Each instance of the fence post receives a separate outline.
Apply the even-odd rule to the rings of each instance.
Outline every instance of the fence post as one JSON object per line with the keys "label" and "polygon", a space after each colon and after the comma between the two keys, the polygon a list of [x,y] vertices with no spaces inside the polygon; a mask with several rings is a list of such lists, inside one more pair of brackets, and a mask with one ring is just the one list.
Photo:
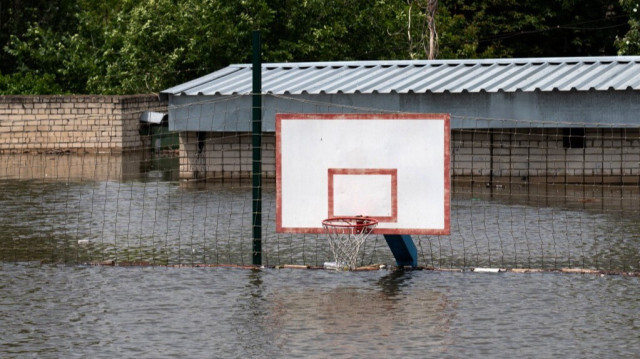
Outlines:
{"label": "fence post", "polygon": [[253,198],[252,221],[253,242],[252,246],[252,265],[262,265],[262,214],[261,161],[262,157],[261,150],[262,120],[261,77],[260,31],[254,31],[252,35],[253,52],[252,75],[253,73],[252,107],[252,193]]}

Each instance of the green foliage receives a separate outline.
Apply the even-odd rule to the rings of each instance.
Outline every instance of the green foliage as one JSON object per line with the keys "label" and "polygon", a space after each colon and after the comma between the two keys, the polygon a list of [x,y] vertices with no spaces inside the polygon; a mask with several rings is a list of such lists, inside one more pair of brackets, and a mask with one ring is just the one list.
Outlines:
{"label": "green foliage", "polygon": [[629,30],[625,35],[616,39],[615,44],[617,47],[620,55],[640,55],[640,2],[636,0],[621,0],[620,2],[623,8],[629,16],[628,25],[629,23]]}
{"label": "green foliage", "polygon": [[[5,94],[48,93],[92,93],[115,94],[156,92],[216,70],[231,63],[251,62],[251,31],[262,30],[264,62],[367,60],[426,58],[427,30],[426,0],[93,0],[6,0],[0,6],[0,80],[0,91]],[[439,43],[439,58],[456,58],[591,55],[638,52],[640,48],[639,18],[636,4],[629,0],[594,0],[586,3],[576,0],[482,0],[478,1],[440,0],[435,19]],[[631,15],[628,26],[624,13],[623,9]]]}
{"label": "green foliage", "polygon": [[16,36],[20,37],[27,32],[33,23],[39,23],[54,32],[60,32],[64,31],[71,26],[75,19],[69,15],[75,13],[77,0],[51,0],[47,1],[37,0],[2,0],[0,3],[0,72],[9,73],[15,72],[18,65],[12,55],[1,50],[9,41],[12,36]]}
{"label": "green foliage", "polygon": [[53,78],[58,86],[46,86],[53,91],[59,88],[68,93],[80,93],[84,91],[84,83],[92,68],[92,64],[86,53],[87,47],[84,43],[85,39],[76,34],[56,33],[50,29],[42,28],[37,24],[33,24],[24,35],[22,40],[12,34],[6,52],[13,55],[19,64],[18,71],[22,76],[15,76],[16,79],[30,78],[35,79],[42,77],[40,81],[35,81],[34,86],[39,88],[41,83],[50,83]]}
{"label": "green foliage", "polygon": [[316,61],[393,58],[399,55],[400,48],[396,38],[388,34],[394,32],[398,14],[402,9],[401,2],[391,1],[310,0],[304,1],[291,0],[282,2],[277,6],[273,6],[274,17],[268,28],[264,29],[266,41],[265,48],[265,61]]}
{"label": "green foliage", "polygon": [[241,61],[249,58],[251,51],[251,30],[262,22],[268,22],[271,13],[264,3],[257,1],[244,1],[234,2],[210,0],[204,1],[190,1],[156,0],[142,3],[135,1],[124,1],[122,9],[109,24],[103,36],[104,44],[100,50],[98,66],[103,72],[97,73],[88,80],[88,88],[90,92],[111,93],[128,93],[157,91],[214,70],[235,61]]}
{"label": "green foliage", "polygon": [[454,48],[459,50],[463,47],[462,43],[466,43],[469,50],[464,51],[466,57],[539,57],[615,55],[614,38],[626,31],[621,7],[616,0],[593,0],[588,2],[576,0],[488,0],[471,2],[459,0],[439,0],[442,7],[446,8],[459,23],[457,28],[466,32],[460,45]]}
{"label": "green foliage", "polygon": [[16,73],[5,75],[0,74],[0,95],[22,94],[27,95],[52,94],[58,94],[64,92],[58,83],[56,83],[55,78],[52,74],[47,74],[39,75],[29,72],[16,72]]}

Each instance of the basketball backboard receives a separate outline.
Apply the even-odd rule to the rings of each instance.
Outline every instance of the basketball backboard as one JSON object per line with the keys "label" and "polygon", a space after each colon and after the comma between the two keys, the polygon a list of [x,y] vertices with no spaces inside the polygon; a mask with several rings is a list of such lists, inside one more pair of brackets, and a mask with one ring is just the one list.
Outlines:
{"label": "basketball backboard", "polygon": [[384,234],[449,234],[450,229],[449,114],[276,114],[276,231],[292,233],[323,233],[322,220],[337,216],[371,216],[380,222],[373,233]]}

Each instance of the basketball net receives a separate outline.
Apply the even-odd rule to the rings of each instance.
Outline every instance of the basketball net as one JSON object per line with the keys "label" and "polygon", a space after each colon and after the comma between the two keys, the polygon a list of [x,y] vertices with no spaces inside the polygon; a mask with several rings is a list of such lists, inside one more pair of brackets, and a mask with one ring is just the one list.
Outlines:
{"label": "basketball net", "polygon": [[378,221],[374,219],[361,216],[356,217],[340,217],[330,218],[323,221],[323,227],[328,236],[329,246],[335,261],[336,269],[340,270],[343,269],[348,270],[356,268],[359,251],[369,234],[374,230],[378,223]]}

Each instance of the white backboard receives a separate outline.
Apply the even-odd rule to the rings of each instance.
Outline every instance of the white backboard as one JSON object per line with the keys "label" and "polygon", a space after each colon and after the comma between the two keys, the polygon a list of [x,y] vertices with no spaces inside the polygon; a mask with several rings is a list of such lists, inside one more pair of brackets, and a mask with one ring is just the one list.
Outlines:
{"label": "white backboard", "polygon": [[277,183],[276,214],[276,228],[277,232],[302,233],[323,233],[322,221],[329,217],[362,215],[377,219],[379,224],[374,233],[385,234],[450,234],[449,115],[445,114],[276,114],[276,179]]}

